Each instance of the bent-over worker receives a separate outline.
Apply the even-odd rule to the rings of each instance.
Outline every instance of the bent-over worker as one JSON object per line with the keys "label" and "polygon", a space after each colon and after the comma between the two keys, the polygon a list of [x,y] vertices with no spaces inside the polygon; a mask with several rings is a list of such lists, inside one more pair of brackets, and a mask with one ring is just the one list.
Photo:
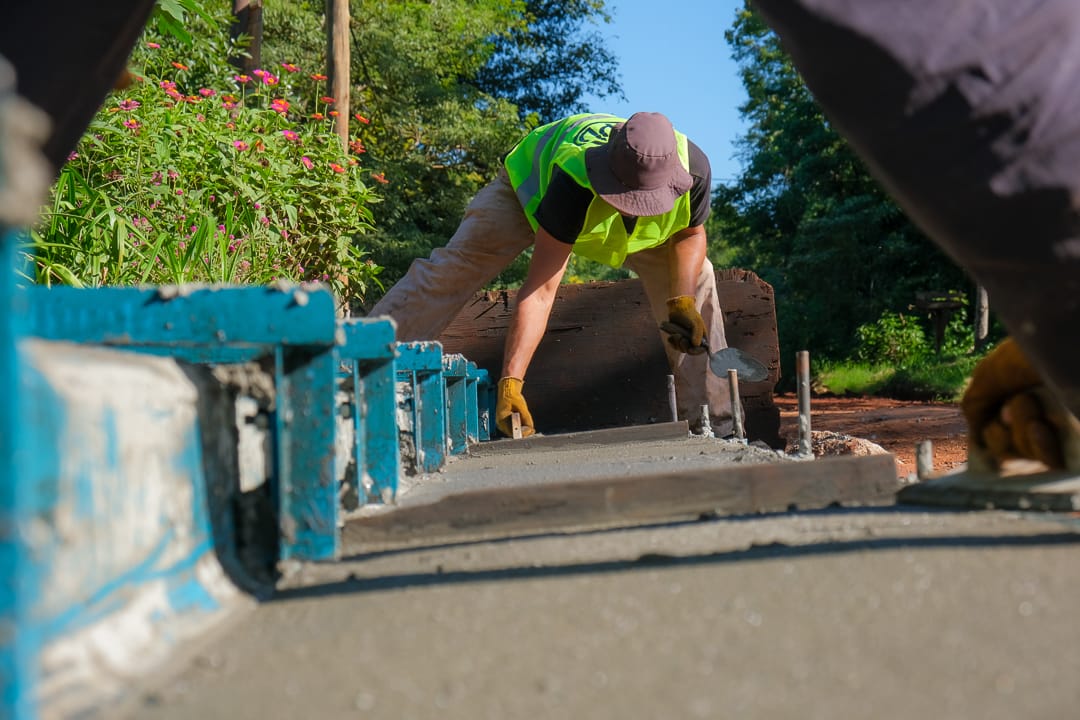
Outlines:
{"label": "bent-over worker", "polygon": [[497,177],[473,198],[455,235],[426,259],[415,259],[407,273],[373,308],[370,315],[389,315],[396,321],[398,341],[435,340],[474,294],[530,246],[534,247],[525,281],[519,291],[507,335],[496,410],[498,429],[511,435],[511,412],[520,412],[523,436],[536,431],[522,391],[529,364],[545,332],[553,302],[571,253],[614,267],[626,266],[640,277],[657,323],[669,321],[689,329],[688,338],[672,337],[664,344],[675,379],[679,415],[697,425],[701,405],[709,405],[711,429],[720,437],[733,431],[728,381],[710,373],[702,338],[713,351],[726,347],[722,314],[718,302],[713,268],[707,257],[704,223],[710,212],[711,169],[707,156],[660,113],[640,112],[626,120],[606,114],[577,114],[540,127],[528,134],[507,155]]}

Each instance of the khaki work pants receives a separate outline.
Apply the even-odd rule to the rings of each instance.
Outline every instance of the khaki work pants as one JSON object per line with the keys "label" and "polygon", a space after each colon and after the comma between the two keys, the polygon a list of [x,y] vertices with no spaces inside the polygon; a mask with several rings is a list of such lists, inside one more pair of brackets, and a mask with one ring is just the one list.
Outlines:
{"label": "khaki work pants", "polygon": [[[372,309],[370,316],[390,316],[396,321],[398,341],[435,340],[479,289],[494,278],[536,240],[504,169],[496,179],[479,191],[469,205],[459,227],[446,246],[433,250],[429,258],[415,260],[407,272]],[[666,340],[666,334],[660,333],[675,380],[679,417],[688,420],[694,430],[700,427],[701,405],[708,405],[713,433],[722,436],[732,433],[731,401],[727,379],[717,377],[708,370],[707,354],[687,355],[674,350]],[[658,247],[628,256],[624,264],[640,277],[657,324],[667,319],[666,300],[670,297],[667,247]],[[706,259],[699,275],[696,292],[697,306],[702,313],[711,347],[714,351],[726,346],[722,315],[716,292],[715,275],[711,263]]]}

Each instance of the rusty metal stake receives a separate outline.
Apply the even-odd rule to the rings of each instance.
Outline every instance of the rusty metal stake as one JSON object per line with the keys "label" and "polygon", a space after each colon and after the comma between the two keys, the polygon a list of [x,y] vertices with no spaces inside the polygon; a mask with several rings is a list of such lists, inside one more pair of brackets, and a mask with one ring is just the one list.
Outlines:
{"label": "rusty metal stake", "polygon": [[733,421],[733,431],[735,439],[744,441],[746,437],[743,420],[739,386],[738,379],[738,371],[734,369],[729,369],[727,373],[728,377]]}
{"label": "rusty metal stake", "polygon": [[678,412],[675,385],[675,378],[673,374],[669,374],[667,377],[667,381],[668,397],[672,422],[678,422]]}
{"label": "rusty metal stake", "polygon": [[797,351],[796,366],[799,420],[798,457],[813,457],[811,434],[810,389],[810,364],[808,351]]}

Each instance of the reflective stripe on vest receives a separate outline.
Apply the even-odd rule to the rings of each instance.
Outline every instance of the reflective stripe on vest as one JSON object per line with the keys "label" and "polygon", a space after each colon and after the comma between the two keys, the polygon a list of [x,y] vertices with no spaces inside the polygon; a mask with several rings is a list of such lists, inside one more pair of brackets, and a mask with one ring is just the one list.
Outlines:
{"label": "reflective stripe on vest", "polygon": [[[507,156],[504,163],[511,182],[533,230],[539,227],[534,215],[546,191],[555,167],[560,167],[582,186],[591,189],[585,166],[585,149],[606,143],[613,127],[625,119],[603,114],[579,114],[538,128],[525,137]],[[620,267],[628,254],[661,245],[673,234],[689,226],[690,215],[689,193],[685,193],[677,199],[672,210],[662,215],[637,218],[632,232],[628,236],[619,212],[594,194],[581,232],[572,249],[576,254],[613,267]],[[684,168],[689,169],[688,146],[686,135],[676,132],[678,153]]]}

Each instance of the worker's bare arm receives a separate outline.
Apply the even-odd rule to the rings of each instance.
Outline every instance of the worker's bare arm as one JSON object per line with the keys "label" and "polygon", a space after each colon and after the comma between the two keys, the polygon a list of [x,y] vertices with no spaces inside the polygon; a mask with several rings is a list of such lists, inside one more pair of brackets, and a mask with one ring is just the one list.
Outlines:
{"label": "worker's bare arm", "polygon": [[540,227],[536,234],[536,240],[526,279],[518,293],[516,305],[505,345],[502,376],[523,379],[536,349],[545,331],[555,296],[566,268],[572,245],[561,242]]}
{"label": "worker's bare arm", "polygon": [[704,226],[698,225],[683,230],[671,236],[667,243],[670,255],[670,288],[669,297],[686,296],[695,296],[697,283],[701,268],[706,256],[706,235]]}

